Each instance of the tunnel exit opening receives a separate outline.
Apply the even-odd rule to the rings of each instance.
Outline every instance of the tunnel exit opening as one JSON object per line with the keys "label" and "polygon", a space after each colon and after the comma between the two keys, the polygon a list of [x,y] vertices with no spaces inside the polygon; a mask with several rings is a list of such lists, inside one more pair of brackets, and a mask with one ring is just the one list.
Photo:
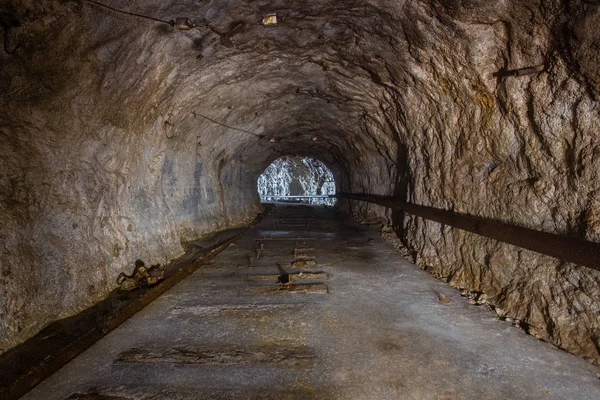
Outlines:
{"label": "tunnel exit opening", "polygon": [[296,202],[314,205],[334,206],[336,199],[325,197],[336,193],[336,186],[333,173],[324,163],[315,158],[299,156],[283,156],[273,161],[258,178],[257,187],[262,202]]}

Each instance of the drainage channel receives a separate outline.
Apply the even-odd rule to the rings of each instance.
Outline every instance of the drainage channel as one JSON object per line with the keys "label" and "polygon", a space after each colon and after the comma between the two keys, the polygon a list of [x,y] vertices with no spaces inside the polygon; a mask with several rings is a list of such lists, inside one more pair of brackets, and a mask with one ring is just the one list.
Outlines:
{"label": "drainage channel", "polygon": [[[0,399],[6,400],[17,399],[23,395],[138,312],[203,265],[208,263],[231,244],[242,236],[248,227],[219,232],[207,238],[190,242],[186,253],[165,266],[164,280],[153,287],[144,287],[128,293],[123,293],[117,289],[110,293],[106,299],[76,315],[50,324],[37,335],[3,354],[0,358]],[[268,207],[251,225],[256,223],[271,211],[272,207]]]}

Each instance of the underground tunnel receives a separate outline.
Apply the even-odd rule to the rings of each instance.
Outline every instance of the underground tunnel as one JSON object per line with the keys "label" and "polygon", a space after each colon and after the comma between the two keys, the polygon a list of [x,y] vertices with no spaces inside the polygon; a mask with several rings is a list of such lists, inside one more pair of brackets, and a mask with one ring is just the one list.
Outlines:
{"label": "underground tunnel", "polygon": [[[252,242],[232,267],[235,277],[261,261],[260,254],[287,228],[295,238],[305,238],[294,250],[322,247],[338,238],[344,261],[331,266],[341,279],[375,297],[357,297],[357,304],[367,304],[396,285],[396,277],[418,275],[425,282],[410,289],[415,297],[436,295],[422,315],[464,305],[464,313],[484,313],[485,324],[500,324],[501,335],[522,335],[526,343],[560,355],[578,367],[546,360],[558,370],[571,372],[589,392],[555,392],[556,398],[598,398],[600,380],[595,377],[600,360],[600,174],[600,54],[600,3],[593,0],[523,0],[489,2],[481,0],[258,1],[184,0],[129,2],[120,0],[3,0],[0,5],[4,49],[0,53],[0,239],[0,364],[6,377],[17,354],[43,349],[48,328],[66,325],[107,301],[112,305],[101,317],[120,308],[111,297],[119,289],[118,276],[131,274],[137,259],[149,266],[178,265],[180,273],[190,249],[209,251],[197,242],[211,237],[211,251],[226,242],[233,244],[186,278],[120,327],[101,328],[103,338],[90,351],[149,313],[195,279],[210,300],[213,287],[201,279]],[[327,394],[294,387],[289,398],[392,398],[405,387],[391,378],[380,389],[389,392]],[[411,386],[405,398],[484,398],[483,383],[461,382],[447,393],[428,394]],[[476,231],[486,224],[528,230],[507,243]],[[343,262],[383,267],[403,262],[370,282],[371,270],[358,276],[359,266],[343,269]],[[44,378],[29,383],[2,381],[4,392],[24,394]],[[53,376],[37,388],[63,399],[75,392],[59,391]],[[335,272],[328,274],[326,297],[352,296],[353,291],[335,290]],[[471,231],[452,225],[455,215],[478,219]],[[379,347],[384,358],[411,346],[386,342]],[[273,262],[271,274],[288,277],[299,276],[286,265]],[[410,211],[413,205],[444,214],[443,222]],[[96,398],[140,398],[113,388]],[[416,368],[395,380],[419,381],[424,370]],[[548,237],[545,252],[520,244]],[[57,367],[81,352],[65,351],[64,338]],[[342,385],[355,374],[341,371],[329,379]],[[30,371],[52,370],[31,355]],[[290,199],[285,196],[324,196],[339,194],[338,198]],[[480,363],[479,348],[470,350],[469,362]],[[205,398],[163,392],[163,398]],[[291,349],[277,360],[304,356]],[[517,355],[523,347],[506,345],[505,352]],[[239,395],[230,394],[211,398],[271,398]],[[223,232],[243,232],[239,243]],[[291,164],[305,171],[292,180]],[[528,397],[520,392],[501,392],[510,398]],[[584,263],[581,249],[597,255]],[[528,398],[546,398],[542,387]],[[413,310],[408,299],[397,313]],[[492,376],[504,367],[482,368]],[[399,286],[390,298],[409,293]],[[448,321],[468,320],[448,313]],[[134,290],[127,301],[138,300]]]}

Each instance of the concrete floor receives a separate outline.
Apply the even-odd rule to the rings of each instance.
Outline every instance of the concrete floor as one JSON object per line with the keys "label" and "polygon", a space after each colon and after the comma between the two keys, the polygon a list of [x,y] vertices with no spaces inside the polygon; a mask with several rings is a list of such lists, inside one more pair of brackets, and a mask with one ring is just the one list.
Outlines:
{"label": "concrete floor", "polygon": [[[599,370],[580,359],[523,333],[485,308],[471,305],[459,293],[400,257],[394,249],[377,236],[376,232],[330,210],[279,206],[274,213],[216,258],[214,263],[194,273],[31,391],[24,399],[303,399],[600,399]],[[297,281],[294,290],[276,290],[277,262],[288,272],[325,272],[317,279]],[[316,265],[303,268],[291,267],[294,247],[306,249],[299,252],[315,257]],[[263,237],[312,238],[304,240],[262,240],[264,250],[250,268],[248,254],[255,257],[256,239]],[[449,303],[440,301],[440,293],[448,297]]]}

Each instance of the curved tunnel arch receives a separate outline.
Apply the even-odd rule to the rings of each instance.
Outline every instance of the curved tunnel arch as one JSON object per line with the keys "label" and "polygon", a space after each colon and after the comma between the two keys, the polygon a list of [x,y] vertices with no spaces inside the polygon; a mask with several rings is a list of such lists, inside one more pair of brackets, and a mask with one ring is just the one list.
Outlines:
{"label": "curved tunnel arch", "polygon": [[[249,222],[260,210],[254,181],[272,159],[289,152],[314,156],[330,165],[341,191],[400,195],[408,201],[554,232],[574,232],[590,240],[600,240],[596,213],[600,175],[597,163],[598,75],[593,45],[597,39],[597,10],[577,2],[561,1],[542,6],[538,1],[488,2],[387,1],[279,2],[205,2],[145,1],[135,5],[136,12],[168,20],[176,16],[203,17],[211,25],[185,32],[92,7],[89,3],[9,0],[6,5],[24,20],[18,34],[24,43],[16,54],[1,54],[0,105],[9,117],[0,121],[1,159],[5,174],[0,181],[4,222],[0,232],[4,241],[2,290],[0,352],[20,342],[51,321],[71,315],[104,297],[114,286],[116,276],[142,255],[149,263],[164,262],[182,253],[181,241]],[[574,273],[584,290],[567,294],[551,284],[542,288],[542,298],[589,303],[586,296],[596,297],[599,277],[591,272],[563,272],[560,262],[409,217],[401,218],[375,205],[344,202],[339,206],[360,219],[394,225],[407,252],[417,263],[454,284],[492,293],[499,308],[531,320],[549,340],[590,355],[595,352],[590,327],[561,324],[572,317],[559,307],[536,314],[541,302],[527,299],[535,282],[566,282]],[[543,63],[546,69],[541,75],[500,79],[493,73]],[[266,12],[277,12],[280,22],[275,29],[257,23]],[[580,313],[595,322],[591,305]],[[226,34],[236,20],[244,23],[239,30]],[[28,265],[33,272],[6,266]],[[516,268],[525,257],[528,266]]]}

